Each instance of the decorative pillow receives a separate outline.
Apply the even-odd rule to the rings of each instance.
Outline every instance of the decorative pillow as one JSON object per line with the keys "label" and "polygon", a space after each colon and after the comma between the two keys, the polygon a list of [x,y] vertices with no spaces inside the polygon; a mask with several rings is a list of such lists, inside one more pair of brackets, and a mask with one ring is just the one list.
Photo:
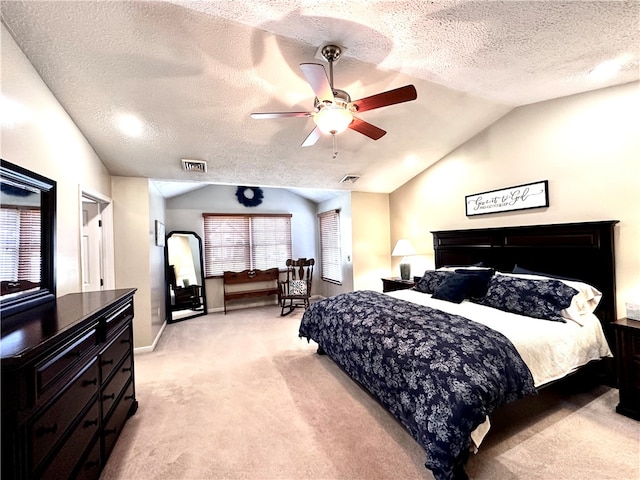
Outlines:
{"label": "decorative pillow", "polygon": [[530,279],[556,279],[577,290],[578,292],[573,298],[570,306],[562,312],[563,317],[571,319],[582,325],[582,315],[593,313],[597,307],[602,297],[602,293],[598,289],[587,283],[575,279],[537,272],[525,269],[516,265],[511,276]]}
{"label": "decorative pillow", "polygon": [[289,280],[289,295],[307,295],[307,284],[305,280]]}
{"label": "decorative pillow", "polygon": [[482,271],[476,270],[458,269],[441,282],[433,293],[433,298],[449,301],[455,303],[460,303],[466,298],[471,298],[478,299],[482,297],[486,294],[488,283],[494,272],[487,270]]}
{"label": "decorative pillow", "polygon": [[427,270],[413,288],[415,290],[424,293],[432,294],[444,280],[446,278],[454,274],[454,271],[443,271]]}
{"label": "decorative pillow", "polygon": [[471,298],[478,299],[482,297],[486,294],[488,288],[488,284],[495,272],[493,269],[457,269],[455,274],[460,274],[471,277],[472,279],[468,284],[469,287],[466,298]]}
{"label": "decorative pillow", "polygon": [[566,322],[560,312],[570,306],[573,297],[578,293],[576,289],[572,288],[560,281],[555,279],[533,280],[504,275],[495,275],[489,282],[487,293],[484,298],[480,300],[481,304],[502,310],[531,317],[561,322]]}
{"label": "decorative pillow", "polygon": [[454,303],[461,303],[467,296],[470,289],[471,285],[476,277],[470,275],[458,274],[454,273],[443,280],[434,292],[432,298],[448,301]]}

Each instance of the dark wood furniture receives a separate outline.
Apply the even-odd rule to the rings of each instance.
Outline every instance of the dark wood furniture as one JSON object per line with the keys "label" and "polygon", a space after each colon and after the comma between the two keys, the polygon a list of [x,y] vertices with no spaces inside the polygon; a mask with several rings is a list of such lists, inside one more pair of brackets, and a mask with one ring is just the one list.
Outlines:
{"label": "dark wood furniture", "polygon": [[[598,288],[604,294],[595,313],[602,323],[604,332],[615,355],[615,344],[612,325],[616,317],[614,230],[617,220],[605,221],[462,230],[432,231],[433,237],[436,268],[453,265],[472,265],[481,262],[486,266],[505,272],[511,272],[516,264],[527,269],[581,280]],[[610,385],[616,385],[614,364],[609,358],[602,362],[604,369],[602,381]]]}
{"label": "dark wood furniture", "polygon": [[[278,267],[264,270],[257,269],[253,270],[246,270],[239,272],[235,272],[227,271],[223,272],[224,306],[224,313],[227,314],[227,302],[232,300],[261,297],[275,295],[279,296],[280,292],[278,285],[279,273]],[[236,289],[229,289],[228,286],[235,286],[243,284],[254,284],[260,282],[267,285],[258,288]]]}
{"label": "dark wood furniture", "polygon": [[404,280],[398,277],[392,277],[390,278],[382,278],[383,288],[383,292],[388,292],[400,290],[408,289],[412,288],[415,284],[415,282],[411,280]]}
{"label": "dark wood furniture", "polygon": [[290,259],[286,259],[286,280],[278,282],[279,288],[279,300],[281,307],[281,316],[289,314],[297,307],[308,308],[311,292],[315,259],[300,258],[296,260]]}
{"label": "dark wood furniture", "polygon": [[640,421],[640,321],[623,318],[617,320],[612,324],[615,333],[616,347],[616,361],[619,392],[619,403],[616,408],[616,412]]}
{"label": "dark wood furniture", "polygon": [[200,308],[202,305],[200,290],[200,285],[190,285],[186,287],[175,287],[174,292],[175,299],[174,302],[171,306],[171,310],[174,311],[188,309],[194,310]]}
{"label": "dark wood furniture", "polygon": [[2,319],[1,357],[2,445],[2,480],[45,478],[73,479],[97,479],[128,417],[137,411],[137,403],[135,395],[132,320],[134,315],[133,298],[135,288],[86,293],[70,294],[56,300]]}

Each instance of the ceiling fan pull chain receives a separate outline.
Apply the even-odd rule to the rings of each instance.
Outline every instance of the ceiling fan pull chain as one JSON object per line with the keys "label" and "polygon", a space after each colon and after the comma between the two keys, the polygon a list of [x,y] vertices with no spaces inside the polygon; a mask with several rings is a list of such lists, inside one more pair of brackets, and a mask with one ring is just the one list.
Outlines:
{"label": "ceiling fan pull chain", "polygon": [[338,154],[337,147],[337,138],[336,134],[332,134],[331,136],[332,136],[333,149],[334,153],[332,158],[334,159],[336,158]]}

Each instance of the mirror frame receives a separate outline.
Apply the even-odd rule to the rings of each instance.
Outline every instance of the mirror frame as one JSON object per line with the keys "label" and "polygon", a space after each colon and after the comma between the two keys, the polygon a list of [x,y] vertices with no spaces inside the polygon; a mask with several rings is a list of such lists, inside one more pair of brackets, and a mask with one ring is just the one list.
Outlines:
{"label": "mirror frame", "polygon": [[[201,238],[196,232],[190,231],[176,230],[168,233],[165,237],[165,246],[164,250],[165,262],[165,282],[167,323],[175,323],[181,321],[206,315],[208,314],[205,284],[206,280],[204,268],[203,251],[203,243]],[[192,315],[181,317],[177,319],[173,319],[173,312],[171,309],[170,286],[169,269],[169,238],[174,235],[193,235],[198,242],[199,252],[199,260],[201,281],[202,311],[197,311]]]}
{"label": "mirror frame", "polygon": [[3,317],[13,315],[46,302],[55,301],[56,296],[55,257],[56,229],[56,181],[50,179],[0,158],[0,176],[30,188],[39,189],[41,197],[41,278],[39,291],[27,291],[21,294],[4,299],[0,299],[0,309]]}

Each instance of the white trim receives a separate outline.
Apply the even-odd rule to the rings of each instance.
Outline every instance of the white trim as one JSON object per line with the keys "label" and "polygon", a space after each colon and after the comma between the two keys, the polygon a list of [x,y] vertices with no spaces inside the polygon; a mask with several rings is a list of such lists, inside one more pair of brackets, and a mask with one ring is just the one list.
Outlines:
{"label": "white trim", "polygon": [[134,348],[134,355],[140,354],[151,353],[154,351],[166,327],[167,323],[166,320],[162,326],[152,344],[149,346]]}
{"label": "white trim", "polygon": [[[102,233],[102,245],[103,257],[102,261],[103,269],[103,290],[115,289],[115,265],[114,242],[113,213],[113,206],[111,198],[89,188],[79,185],[79,227],[78,238],[81,246],[82,238],[82,206],[83,198],[87,198],[95,201],[101,205]],[[82,271],[82,252],[78,258],[79,264],[79,271]],[[81,284],[83,279],[80,279]],[[80,285],[81,290],[83,285]]]}

